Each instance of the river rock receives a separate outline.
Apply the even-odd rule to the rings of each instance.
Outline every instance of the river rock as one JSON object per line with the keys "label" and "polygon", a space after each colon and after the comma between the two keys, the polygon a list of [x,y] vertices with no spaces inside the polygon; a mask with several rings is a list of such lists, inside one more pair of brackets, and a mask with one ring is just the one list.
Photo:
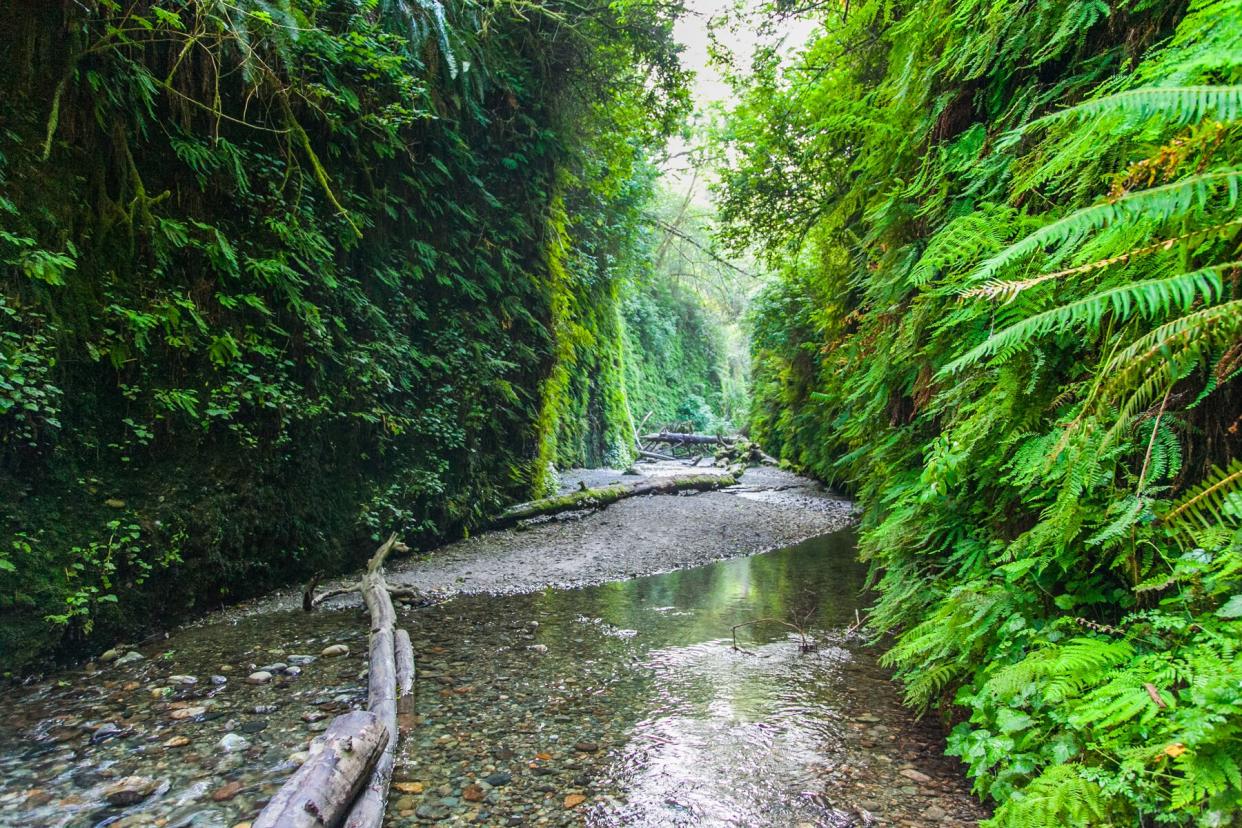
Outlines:
{"label": "river rock", "polygon": [[341,657],[349,655],[349,647],[342,644],[335,644],[324,648],[321,652],[321,656],[326,657]]}
{"label": "river rock", "polygon": [[255,685],[264,684],[270,682],[273,676],[271,672],[266,670],[260,670],[250,674],[246,679],[247,683]]}
{"label": "river rock", "polygon": [[149,797],[156,789],[159,783],[155,780],[148,777],[133,776],[123,778],[108,786],[102,795],[111,805],[121,807],[135,804]]}
{"label": "river rock", "polygon": [[119,658],[122,652],[115,648],[107,650],[98,657],[101,662],[108,663],[114,661]]}
{"label": "river rock", "polygon": [[144,656],[136,651],[131,651],[117,658],[114,663],[117,665],[123,665],[145,660]]}
{"label": "river rock", "polygon": [[191,741],[187,736],[174,736],[163,743],[164,748],[179,748],[189,745]]}
{"label": "river rock", "polygon": [[171,675],[168,680],[170,683],[180,685],[192,685],[197,684],[198,680],[196,677],[189,675]]}
{"label": "river rock", "polygon": [[284,672],[288,666],[286,663],[282,662],[275,663],[259,667],[258,672],[266,672],[272,674]]}
{"label": "river rock", "polygon": [[288,664],[304,666],[313,663],[317,657],[312,655],[304,654],[292,654],[288,656]]}
{"label": "river rock", "polygon": [[230,732],[220,739],[218,746],[227,752],[232,753],[243,751],[250,747],[250,742],[239,734]]}
{"label": "river rock", "polygon": [[468,802],[480,802],[484,800],[485,796],[485,792],[482,787],[476,784],[472,784],[464,787],[461,798]]}
{"label": "river rock", "polygon": [[575,744],[575,750],[586,753],[594,753],[599,751],[599,747],[598,743],[587,741],[581,741]]}
{"label": "river rock", "polygon": [[504,771],[498,771],[486,777],[485,780],[490,786],[497,787],[509,784],[512,780],[512,774]]}
{"label": "river rock", "polygon": [[586,802],[587,797],[578,793],[567,795],[563,802],[564,809],[572,809],[577,807]]}
{"label": "river rock", "polygon": [[235,780],[224,785],[212,792],[211,799],[216,802],[224,802],[232,800],[240,793],[244,786],[241,781]]}
{"label": "river rock", "polygon": [[173,710],[170,714],[170,718],[174,720],[183,720],[197,717],[203,715],[206,711],[206,707],[199,707],[192,706],[188,707],[184,707]]}
{"label": "river rock", "polygon": [[925,784],[931,782],[931,777],[913,768],[905,768],[899,771],[902,776],[915,782],[921,784]]}
{"label": "river rock", "polygon": [[227,677],[222,675],[212,675],[210,678],[211,683],[217,686],[221,686],[227,683],[228,681]]}

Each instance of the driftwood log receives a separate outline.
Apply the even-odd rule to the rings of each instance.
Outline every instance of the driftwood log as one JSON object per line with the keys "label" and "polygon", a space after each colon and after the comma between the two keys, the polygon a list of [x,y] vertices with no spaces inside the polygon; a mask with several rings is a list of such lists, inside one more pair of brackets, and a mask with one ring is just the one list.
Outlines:
{"label": "driftwood log", "polygon": [[[374,554],[358,587],[314,595],[317,577],[305,589],[302,605],[309,611],[328,596],[360,591],[370,616],[368,683],[368,711],[347,713],[334,720],[327,731],[337,736],[290,778],[254,822],[255,828],[293,828],[312,827],[380,828],[383,820],[399,736],[397,713],[399,695],[410,696],[413,683],[413,652],[407,632],[396,630],[396,612],[383,573],[383,562],[394,549],[404,549],[394,533]],[[355,746],[375,744],[365,762],[357,761]],[[358,734],[365,724],[367,737]]]}
{"label": "driftwood log", "polygon": [[311,755],[270,801],[253,823],[253,828],[332,828],[340,824],[389,743],[390,733],[376,715],[367,711],[355,711],[336,717],[321,738],[312,743]]}
{"label": "driftwood log", "polygon": [[735,485],[742,472],[741,466],[731,468],[727,474],[717,475],[712,474],[684,475],[650,478],[631,484],[620,484],[598,488],[590,488],[561,495],[516,505],[507,510],[493,522],[493,527],[500,528],[513,525],[523,520],[570,511],[605,507],[619,500],[642,495],[669,494],[690,490],[706,491]]}
{"label": "driftwood log", "polygon": [[730,445],[735,442],[737,438],[712,435],[666,432],[655,433],[642,436],[643,443],[664,443],[676,445]]}

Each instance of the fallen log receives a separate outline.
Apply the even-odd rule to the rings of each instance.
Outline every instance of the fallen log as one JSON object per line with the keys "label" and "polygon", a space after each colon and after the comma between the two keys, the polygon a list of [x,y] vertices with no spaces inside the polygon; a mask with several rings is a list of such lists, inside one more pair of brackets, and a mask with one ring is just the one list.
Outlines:
{"label": "fallen log", "polygon": [[725,436],[666,432],[644,435],[643,441],[649,443],[667,443],[677,445],[732,445],[738,438]]}
{"label": "fallen log", "polygon": [[[384,560],[395,549],[405,549],[393,533],[372,556],[358,588],[334,590],[317,597],[313,594],[319,577],[311,580],[303,594],[303,607],[309,611],[328,596],[359,591],[370,614],[368,682],[368,711],[340,715],[329,727],[349,728],[340,747],[352,757],[348,736],[362,720],[378,730],[377,747],[366,763],[328,756],[326,769],[304,766],[289,779],[255,821],[256,828],[294,828],[344,825],[348,828],[378,828],[382,824],[399,736],[397,721],[398,678],[396,644],[396,612],[383,573]],[[404,639],[409,661],[410,685],[413,677],[413,656],[407,634]]]}
{"label": "fallen log", "polygon": [[396,613],[383,575],[384,560],[397,543],[394,533],[377,551],[369,563],[361,585],[362,596],[371,616],[368,683],[368,710],[377,716],[388,732],[389,739],[370,776],[367,786],[358,797],[346,820],[346,828],[378,828],[382,825],[395,758],[395,752],[399,736],[397,722],[397,676],[395,642]]}
{"label": "fallen log", "polygon": [[403,629],[398,629],[396,633],[396,651],[397,707],[398,716],[405,716],[413,712],[413,687],[415,676],[415,665],[412,645],[408,632]]}
{"label": "fallen log", "polygon": [[366,711],[354,711],[335,718],[321,737],[313,742],[310,756],[270,801],[253,823],[253,828],[334,828],[340,824],[389,742],[389,731],[374,713]]}
{"label": "fallen log", "polygon": [[502,528],[532,518],[576,510],[603,508],[619,500],[642,495],[671,494],[688,490],[706,491],[735,485],[741,474],[740,467],[730,468],[729,473],[721,475],[706,474],[659,477],[647,479],[631,484],[619,484],[598,488],[582,490],[513,506],[493,521],[493,528]]}
{"label": "fallen log", "polygon": [[648,451],[640,448],[637,452],[638,456],[645,459],[669,461],[674,461],[678,459],[671,455]]}

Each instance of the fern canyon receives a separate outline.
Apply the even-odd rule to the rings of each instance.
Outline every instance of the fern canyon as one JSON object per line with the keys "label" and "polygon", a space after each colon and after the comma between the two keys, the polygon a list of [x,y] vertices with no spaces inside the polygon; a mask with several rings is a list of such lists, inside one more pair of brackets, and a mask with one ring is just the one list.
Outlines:
{"label": "fern canyon", "polygon": [[766,828],[1078,828],[1242,828],[1242,0],[8,0],[0,22],[0,827],[55,828],[413,828],[427,825]]}

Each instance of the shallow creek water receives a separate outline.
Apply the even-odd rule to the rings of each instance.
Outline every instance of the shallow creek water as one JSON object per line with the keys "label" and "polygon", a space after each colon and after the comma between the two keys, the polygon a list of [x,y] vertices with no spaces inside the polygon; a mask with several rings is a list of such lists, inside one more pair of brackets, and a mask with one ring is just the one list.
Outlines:
{"label": "shallow creek water", "polygon": [[[843,531],[770,553],[594,587],[509,596],[463,595],[437,607],[401,611],[417,648],[417,713],[402,743],[388,815],[390,826],[430,824],[641,826],[729,826],[974,825],[981,816],[953,762],[941,758],[942,737],[932,725],[914,723],[870,651],[848,631],[861,601],[863,571],[853,558],[853,532]],[[295,768],[301,752],[333,714],[364,704],[365,618],[359,607],[307,614],[296,611],[232,616],[178,631],[165,641],[140,649],[144,660],[65,673],[31,688],[6,690],[0,717],[0,824],[30,826],[243,826]],[[152,779],[156,792],[135,804],[109,806],[104,794],[118,779],[135,775]],[[816,648],[804,653],[799,633],[772,622],[738,629],[739,652],[732,647],[731,626],[762,619],[794,621],[813,638]],[[265,665],[275,668],[266,684],[247,684],[246,677]],[[320,655],[336,643],[350,647],[346,656]]]}

